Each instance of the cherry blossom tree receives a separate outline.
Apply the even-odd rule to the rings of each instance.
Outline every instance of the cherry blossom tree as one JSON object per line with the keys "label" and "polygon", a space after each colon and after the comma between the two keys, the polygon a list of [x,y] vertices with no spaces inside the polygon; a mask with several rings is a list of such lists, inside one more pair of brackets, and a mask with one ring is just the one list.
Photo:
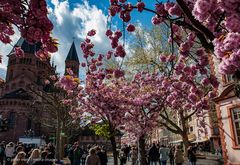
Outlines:
{"label": "cherry blossom tree", "polygon": [[[189,56],[189,52],[191,51],[193,45],[189,43],[192,39],[183,38],[183,34],[191,32],[196,35],[195,42],[199,42],[204,49],[204,51],[212,55],[216,55],[221,62],[219,66],[220,73],[229,74],[236,72],[239,66],[239,38],[240,40],[239,29],[240,15],[239,8],[240,4],[238,0],[198,0],[194,1],[188,0],[176,0],[176,2],[164,2],[156,1],[155,6],[147,8],[147,2],[139,1],[134,4],[129,2],[126,0],[110,0],[109,14],[114,17],[118,14],[122,21],[130,25],[131,18],[131,12],[136,9],[140,14],[144,11],[153,13],[154,15],[151,20],[154,25],[165,24],[171,29],[171,33],[169,37],[169,43],[178,45],[180,53]],[[132,32],[134,28],[131,27]]]}
{"label": "cherry blossom tree", "polygon": [[[146,163],[144,141],[145,139],[144,134],[150,131],[157,126],[159,121],[166,127],[182,135],[186,147],[188,146],[187,131],[185,130],[186,120],[194,114],[197,114],[201,122],[202,127],[204,127],[204,115],[209,108],[209,104],[208,99],[215,96],[213,89],[218,87],[218,83],[216,77],[209,72],[208,56],[201,47],[196,50],[195,54],[203,54],[196,62],[187,56],[182,55],[178,56],[170,54],[161,54],[158,60],[165,64],[166,72],[157,71],[151,72],[140,72],[135,75],[132,81],[124,78],[124,73],[121,69],[121,65],[115,70],[103,67],[102,62],[104,58],[108,59],[112,56],[124,58],[125,52],[121,45],[116,47],[115,50],[110,51],[105,55],[100,54],[96,57],[93,48],[94,46],[89,37],[94,35],[96,31],[93,30],[88,33],[88,36],[81,45],[87,63],[80,64],[84,67],[87,67],[87,72],[86,85],[84,89],[77,92],[79,101],[78,105],[71,113],[74,119],[85,117],[83,116],[91,114],[93,123],[99,121],[106,121],[110,126],[110,131],[114,132],[117,129],[127,133],[132,139],[139,140],[141,156],[141,162]],[[171,121],[165,114],[168,115],[170,110],[172,114],[177,114],[182,122],[183,127],[181,128]],[[68,90],[72,90],[71,83],[62,82],[60,84]],[[193,38],[195,37],[191,32],[186,38]],[[122,34],[117,30],[112,39],[116,36]],[[169,123],[161,122],[162,119]]]}
{"label": "cherry blossom tree", "polygon": [[[54,129],[56,134],[56,159],[63,159],[63,154],[64,144],[67,143],[68,139],[71,135],[70,133],[73,128],[77,129],[81,123],[73,122],[72,118],[70,114],[71,109],[77,105],[74,104],[74,100],[73,96],[70,91],[65,89],[61,84],[68,83],[72,89],[78,88],[79,80],[73,76],[73,73],[69,70],[69,74],[64,77],[60,78],[55,74],[51,75],[47,75],[43,85],[43,89],[36,88],[34,85],[29,85],[28,90],[32,95],[36,97],[36,102],[33,103],[33,109],[32,116],[35,116],[34,120],[41,122],[45,129]],[[39,118],[40,115],[43,118]]]}
{"label": "cherry blossom tree", "polygon": [[[198,64],[189,57],[179,56],[175,56],[174,58],[180,58],[184,59],[184,65],[180,59],[176,60],[176,59],[171,62],[167,62],[170,57],[171,52],[168,47],[172,45],[168,45],[166,40],[160,38],[166,38],[170,31],[160,26],[159,27],[153,27],[155,28],[149,32],[159,32],[151,36],[151,33],[144,31],[144,32],[137,30],[131,42],[133,46],[131,48],[131,56],[126,59],[125,62],[127,64],[126,71],[128,74],[132,69],[136,70],[132,72],[135,72],[140,70],[147,71],[150,73],[156,72],[164,76],[168,83],[165,87],[166,95],[170,96],[174,91],[175,93],[173,97],[166,97],[168,98],[163,106],[159,110],[159,115],[160,117],[158,121],[160,127],[164,127],[174,133],[181,135],[186,149],[189,145],[188,136],[188,130],[187,126],[188,120],[192,115],[197,115],[199,134],[205,134],[206,132],[205,118],[210,111],[208,103],[210,100],[207,95],[211,91],[210,95],[215,94],[211,90],[217,87],[217,82],[215,82],[214,87],[206,87],[206,83],[201,82],[201,78],[202,80],[210,82],[206,77],[211,77],[210,70],[207,60],[207,56],[199,63],[202,65],[195,65]],[[205,99],[205,110],[201,111],[201,107],[191,109],[191,106],[194,106],[195,103],[191,102],[187,96],[183,97],[185,92],[190,93],[192,92],[188,90],[192,87],[198,89],[197,95],[198,99]],[[191,54],[196,54],[202,49],[199,49],[197,43],[193,46],[197,49],[191,51]],[[191,81],[186,82],[180,77],[183,75],[189,75]],[[187,69],[186,65],[191,66],[193,73],[187,72],[189,73],[184,72],[189,69]],[[180,101],[178,106],[174,106],[172,101],[176,99],[176,100]],[[166,34],[158,33],[164,30]],[[188,104],[185,108],[183,105],[187,102]],[[179,84],[179,85],[176,89],[175,84]],[[176,46],[174,52],[177,54]],[[198,70],[195,70],[197,67],[202,69]],[[174,69],[170,69],[169,65]],[[184,83],[185,88],[181,84]],[[163,54],[159,57],[159,54]],[[205,72],[205,75],[201,74]],[[160,80],[158,83],[162,83]],[[186,88],[187,85],[190,88]],[[158,47],[155,46],[156,43]],[[157,35],[161,35],[160,37]]]}
{"label": "cherry blossom tree", "polygon": [[[44,59],[49,58],[49,52],[52,53],[57,51],[57,41],[50,36],[50,34],[53,28],[53,24],[48,18],[47,13],[48,15],[47,4],[45,0],[1,0],[0,5],[0,41],[6,44],[12,44],[11,36],[14,35],[16,30],[18,30],[23,38],[25,38],[29,43],[33,43],[42,42],[42,49],[37,52],[36,54],[39,58]],[[24,54],[22,50],[17,47],[15,49],[17,56],[23,56]]]}

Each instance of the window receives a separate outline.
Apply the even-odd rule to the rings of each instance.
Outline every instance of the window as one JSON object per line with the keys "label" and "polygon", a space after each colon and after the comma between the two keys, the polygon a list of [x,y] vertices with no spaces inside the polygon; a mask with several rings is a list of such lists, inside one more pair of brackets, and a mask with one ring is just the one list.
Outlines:
{"label": "window", "polygon": [[232,112],[232,116],[234,129],[235,135],[236,145],[240,145],[240,109],[233,109]]}
{"label": "window", "polygon": [[233,75],[231,74],[229,75],[225,75],[225,79],[226,81],[224,82],[228,83],[234,81],[233,79]]}
{"label": "window", "polygon": [[189,117],[189,122],[193,121],[192,120],[192,117]]}
{"label": "window", "polygon": [[192,131],[193,133],[193,129],[192,125],[189,129],[190,134]]}
{"label": "window", "polygon": [[16,121],[15,122],[16,118],[16,113],[14,112],[10,112],[9,117],[9,126],[10,128],[14,128],[15,123]]}

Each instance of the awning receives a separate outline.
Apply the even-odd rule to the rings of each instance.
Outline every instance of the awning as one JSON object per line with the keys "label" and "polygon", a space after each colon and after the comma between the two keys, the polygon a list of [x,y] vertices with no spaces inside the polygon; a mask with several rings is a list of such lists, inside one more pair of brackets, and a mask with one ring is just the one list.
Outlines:
{"label": "awning", "polygon": [[184,141],[182,140],[178,140],[176,141],[172,141],[168,143],[175,144],[180,143]]}
{"label": "awning", "polygon": [[195,141],[191,143],[200,143],[210,140],[206,138],[203,139],[198,139]]}

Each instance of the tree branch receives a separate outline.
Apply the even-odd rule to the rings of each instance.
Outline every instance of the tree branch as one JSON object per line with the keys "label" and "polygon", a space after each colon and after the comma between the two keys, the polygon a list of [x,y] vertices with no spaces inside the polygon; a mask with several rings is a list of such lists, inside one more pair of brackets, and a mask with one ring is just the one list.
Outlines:
{"label": "tree branch", "polygon": [[167,123],[162,122],[158,122],[165,127],[170,131],[173,133],[178,134],[180,134],[179,130],[176,130],[167,125]]}
{"label": "tree branch", "polygon": [[184,1],[185,0],[176,0],[176,1],[181,9],[184,14],[185,12],[185,14],[190,21],[194,27],[204,34],[204,36],[208,38],[212,41],[213,41],[215,37],[211,31],[200,23],[199,21],[195,19],[191,12]]}

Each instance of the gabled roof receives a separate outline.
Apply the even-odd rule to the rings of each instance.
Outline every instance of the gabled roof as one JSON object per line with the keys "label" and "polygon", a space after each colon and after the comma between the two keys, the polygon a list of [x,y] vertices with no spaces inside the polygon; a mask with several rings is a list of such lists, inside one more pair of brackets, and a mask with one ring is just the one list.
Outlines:
{"label": "gabled roof", "polygon": [[[41,48],[41,44],[40,42],[35,44],[31,44],[27,42],[24,38],[21,37],[15,45],[14,47],[21,47],[22,50],[26,53],[35,54],[35,52],[36,52]],[[14,49],[12,49],[11,53],[14,52]]]}
{"label": "gabled roof", "polygon": [[230,98],[236,97],[234,90],[234,86],[236,86],[232,83],[233,84],[230,84],[223,90],[219,96],[213,99],[215,101],[213,102],[219,103],[221,101],[226,100]]}
{"label": "gabled roof", "polygon": [[17,90],[4,95],[1,99],[15,99],[28,100],[32,100],[33,98],[27,91],[21,88]]}
{"label": "gabled roof", "polygon": [[75,61],[79,62],[79,60],[75,45],[75,43],[73,42],[67,56],[66,61],[68,60]]}

